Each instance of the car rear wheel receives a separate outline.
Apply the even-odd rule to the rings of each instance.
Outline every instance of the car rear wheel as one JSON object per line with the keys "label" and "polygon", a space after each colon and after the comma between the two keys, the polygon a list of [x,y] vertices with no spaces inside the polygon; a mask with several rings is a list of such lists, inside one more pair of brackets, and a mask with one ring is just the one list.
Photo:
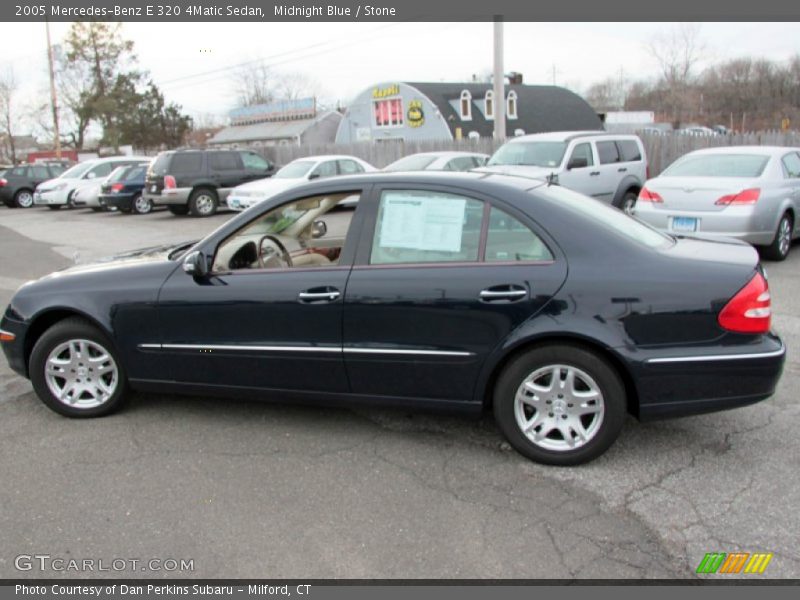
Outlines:
{"label": "car rear wheel", "polygon": [[619,436],[626,413],[626,401],[625,388],[615,370],[599,355],[581,347],[563,344],[553,344],[535,348],[514,359],[504,370],[498,380],[494,392],[494,414],[499,427],[513,447],[523,455],[539,463],[555,465],[576,465],[595,459],[606,451]]}
{"label": "car rear wheel", "polygon": [[785,213],[781,218],[778,225],[773,242],[762,250],[765,258],[775,261],[782,261],[786,259],[791,249],[792,236],[794,225],[792,217],[789,213]]}
{"label": "car rear wheel", "polygon": [[151,200],[139,194],[132,199],[131,204],[132,210],[134,214],[147,214],[151,212],[153,208],[153,205]]}
{"label": "car rear wheel", "polygon": [[192,215],[198,217],[207,217],[216,213],[218,202],[217,195],[213,190],[203,188],[193,191],[189,199],[189,209]]}
{"label": "car rear wheel", "polygon": [[30,363],[30,376],[34,389],[41,400],[54,411],[70,417],[96,417],[111,413],[122,405],[127,395],[127,383],[125,371],[112,344],[100,330],[81,319],[71,317],[56,324],[46,331],[36,343],[31,354]]}
{"label": "car rear wheel", "polygon": [[627,214],[632,214],[634,210],[638,197],[638,193],[633,190],[628,190],[623,196],[619,203],[618,208]]}
{"label": "car rear wheel", "polygon": [[62,205],[48,205],[48,208],[51,210],[60,210],[61,206]]}
{"label": "car rear wheel", "polygon": [[182,216],[188,214],[189,210],[187,206],[175,205],[168,205],[168,210],[174,215],[178,216]]}
{"label": "car rear wheel", "polygon": [[19,190],[14,197],[14,202],[17,207],[22,208],[30,208],[34,203],[32,191],[28,190]]}

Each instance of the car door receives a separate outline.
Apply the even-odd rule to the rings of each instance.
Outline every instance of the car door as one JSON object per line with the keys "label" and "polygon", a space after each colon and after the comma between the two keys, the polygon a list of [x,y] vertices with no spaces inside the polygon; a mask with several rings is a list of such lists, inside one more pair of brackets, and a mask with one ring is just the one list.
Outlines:
{"label": "car door", "polygon": [[[784,177],[783,185],[787,188],[787,195],[791,200],[795,215],[800,215],[800,153],[796,152],[790,152],[782,157],[781,161]],[[800,219],[795,218],[794,227],[796,232],[800,226]]]}
{"label": "car door", "polygon": [[[327,240],[320,252],[295,254],[293,267],[271,265],[252,268],[252,256],[246,256],[254,231],[273,231],[262,227],[295,227],[299,221],[292,221],[303,202],[326,201],[334,196],[339,202],[361,194],[359,189],[336,194],[296,199],[259,214],[234,232],[210,241],[201,251],[210,257],[211,273],[203,277],[190,276],[179,267],[167,280],[159,293],[158,310],[161,339],[143,350],[160,354],[156,367],[159,378],[191,385],[224,388],[281,390],[287,392],[343,393],[349,391],[341,350],[343,300],[358,232],[359,208],[325,214],[327,220],[348,219],[344,226],[330,225],[330,231],[340,231],[340,254]],[[291,239],[281,233],[274,236],[283,239],[289,252],[298,250],[288,244]],[[309,220],[303,227],[313,224],[306,212],[301,218]]]}
{"label": "car door", "polygon": [[566,167],[558,176],[559,184],[569,189],[591,196],[596,196],[602,192],[598,184],[600,173],[591,143],[587,142],[579,142],[573,147],[567,158]]}
{"label": "car door", "polygon": [[621,160],[617,144],[612,140],[594,142],[598,159],[598,164],[594,170],[599,175],[595,175],[592,196],[610,203],[613,199],[620,181],[625,174],[618,170],[623,167],[619,164]]}
{"label": "car door", "polygon": [[[208,162],[209,174],[219,189],[226,191],[245,181],[245,170],[239,153],[228,151],[212,151],[208,153]],[[219,196],[223,199],[224,193]]]}
{"label": "car door", "polygon": [[356,261],[347,286],[344,313],[344,357],[353,392],[373,397],[430,398],[458,401],[472,401],[477,375],[486,358],[522,323],[540,311],[562,285],[566,275],[566,263],[553,243],[525,216],[502,202],[468,192],[434,186],[388,186],[376,187],[367,209]]}

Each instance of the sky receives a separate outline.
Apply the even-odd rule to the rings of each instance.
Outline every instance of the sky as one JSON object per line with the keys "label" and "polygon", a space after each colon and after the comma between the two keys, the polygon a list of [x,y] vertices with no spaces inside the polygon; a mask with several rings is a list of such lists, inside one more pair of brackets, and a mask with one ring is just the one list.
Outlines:
{"label": "sky", "polygon": [[[472,75],[490,72],[492,64],[492,23],[313,23],[124,23],[123,35],[134,42],[140,68],[148,71],[170,101],[178,102],[194,118],[209,114],[223,119],[236,100],[232,73],[237,65],[262,59],[278,73],[299,73],[312,80],[322,99],[344,103],[375,83],[391,81],[468,81]],[[563,85],[580,92],[594,82],[610,77],[630,80],[655,77],[657,66],[647,46],[653,38],[675,26],[671,23],[505,23],[505,70],[522,72],[525,83]],[[705,45],[702,66],[746,55],[783,61],[800,52],[800,23],[703,23],[699,34]],[[26,106],[46,102],[48,93],[44,23],[0,23],[0,39],[3,45],[0,69],[13,68],[19,87],[18,103]],[[51,23],[52,42],[58,43],[68,30],[69,23]]]}

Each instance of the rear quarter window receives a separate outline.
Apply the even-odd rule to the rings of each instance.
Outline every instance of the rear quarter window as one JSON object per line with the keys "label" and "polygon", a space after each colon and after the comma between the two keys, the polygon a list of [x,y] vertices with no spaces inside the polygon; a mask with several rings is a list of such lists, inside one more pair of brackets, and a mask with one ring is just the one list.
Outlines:
{"label": "rear quarter window", "polygon": [[642,154],[640,150],[639,145],[635,140],[617,140],[616,144],[618,148],[620,157],[623,162],[634,162],[642,160]]}
{"label": "rear quarter window", "polygon": [[173,155],[172,160],[169,166],[169,172],[175,174],[198,173],[202,171],[202,154],[198,152],[193,152],[191,153],[177,153]]}

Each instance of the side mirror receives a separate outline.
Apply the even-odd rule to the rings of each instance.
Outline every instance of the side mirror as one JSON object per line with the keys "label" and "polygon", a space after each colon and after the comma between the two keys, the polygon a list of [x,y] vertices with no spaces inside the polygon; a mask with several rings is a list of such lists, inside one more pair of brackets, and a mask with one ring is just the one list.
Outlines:
{"label": "side mirror", "polygon": [[309,180],[313,180],[319,178],[320,176],[320,174],[318,172],[314,172],[310,174],[308,178]]}
{"label": "side mirror", "polygon": [[317,239],[323,237],[327,232],[327,226],[325,221],[319,220],[315,220],[312,225],[312,238]]}
{"label": "side mirror", "polygon": [[588,167],[588,159],[584,157],[574,157],[570,159],[570,160],[567,166],[568,170],[580,168],[584,168]]}
{"label": "side mirror", "polygon": [[92,179],[96,178],[96,174],[92,171],[90,171],[86,176],[87,179]]}
{"label": "side mirror", "polygon": [[183,258],[182,266],[184,272],[195,277],[204,277],[209,273],[207,262],[204,254],[200,251],[194,251]]}

